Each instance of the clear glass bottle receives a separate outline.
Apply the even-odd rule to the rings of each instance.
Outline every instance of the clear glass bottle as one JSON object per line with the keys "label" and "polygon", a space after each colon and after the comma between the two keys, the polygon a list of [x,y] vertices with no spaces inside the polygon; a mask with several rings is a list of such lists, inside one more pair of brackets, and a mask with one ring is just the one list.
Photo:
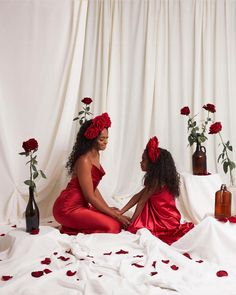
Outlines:
{"label": "clear glass bottle", "polygon": [[228,191],[226,186],[227,185],[223,184],[221,185],[221,189],[216,192],[215,195],[215,212],[214,214],[217,219],[223,218],[227,218],[231,216],[231,201],[232,195],[231,197],[231,192]]}

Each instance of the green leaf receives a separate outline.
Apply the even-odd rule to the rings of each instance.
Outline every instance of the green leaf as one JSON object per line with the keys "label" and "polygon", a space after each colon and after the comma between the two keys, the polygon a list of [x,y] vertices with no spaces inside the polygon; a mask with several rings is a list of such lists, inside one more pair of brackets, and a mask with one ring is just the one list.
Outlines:
{"label": "green leaf", "polygon": [[39,170],[40,173],[43,178],[47,178],[43,171],[41,170]]}
{"label": "green leaf", "polygon": [[28,180],[24,181],[25,184],[32,187],[36,187],[36,186],[34,182],[30,180]]}
{"label": "green leaf", "polygon": [[39,173],[37,171],[33,173],[33,179],[36,179],[38,177]]}
{"label": "green leaf", "polygon": [[79,119],[79,117],[76,117],[72,120],[75,121]]}
{"label": "green leaf", "polygon": [[28,153],[24,152],[20,152],[19,155],[24,155],[28,156]]}
{"label": "green leaf", "polygon": [[223,168],[225,175],[228,171],[228,169],[229,163],[225,161],[223,164]]}
{"label": "green leaf", "polygon": [[31,165],[32,169],[36,172],[37,172],[37,169],[35,165]]}
{"label": "green leaf", "polygon": [[85,112],[83,111],[81,111],[77,114],[80,115],[81,115]]}

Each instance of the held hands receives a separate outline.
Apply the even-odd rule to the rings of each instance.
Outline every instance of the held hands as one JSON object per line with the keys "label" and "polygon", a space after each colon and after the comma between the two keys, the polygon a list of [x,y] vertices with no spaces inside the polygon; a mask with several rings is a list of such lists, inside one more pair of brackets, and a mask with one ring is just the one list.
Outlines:
{"label": "held hands", "polygon": [[131,222],[130,218],[121,214],[121,210],[117,209],[119,208],[114,207],[110,207],[115,213],[115,217],[117,220],[118,221],[122,224],[124,229],[126,229],[129,225]]}

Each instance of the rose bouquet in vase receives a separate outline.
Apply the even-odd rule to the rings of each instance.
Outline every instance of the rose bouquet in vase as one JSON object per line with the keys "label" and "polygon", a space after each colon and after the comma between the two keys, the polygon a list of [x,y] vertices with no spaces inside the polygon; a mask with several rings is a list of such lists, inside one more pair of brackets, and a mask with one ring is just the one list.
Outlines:
{"label": "rose bouquet in vase", "polygon": [[25,151],[18,154],[23,155],[30,159],[26,162],[26,165],[29,165],[29,179],[25,180],[24,182],[29,188],[29,198],[25,213],[26,223],[26,231],[32,234],[35,234],[39,232],[39,210],[34,196],[36,188],[36,184],[35,181],[38,177],[39,175],[44,178],[46,178],[46,176],[42,170],[38,170],[37,167],[38,162],[37,161],[37,157],[36,152],[38,149],[38,141],[33,138],[32,138],[28,140],[24,142],[23,141],[22,147]]}

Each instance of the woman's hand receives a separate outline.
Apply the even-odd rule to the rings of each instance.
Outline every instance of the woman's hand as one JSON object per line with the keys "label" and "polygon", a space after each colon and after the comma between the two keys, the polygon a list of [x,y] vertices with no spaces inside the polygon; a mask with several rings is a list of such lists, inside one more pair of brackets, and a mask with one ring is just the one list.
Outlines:
{"label": "woman's hand", "polygon": [[131,222],[129,217],[119,214],[117,214],[116,219],[122,224],[124,229],[128,229],[127,228],[130,224]]}

